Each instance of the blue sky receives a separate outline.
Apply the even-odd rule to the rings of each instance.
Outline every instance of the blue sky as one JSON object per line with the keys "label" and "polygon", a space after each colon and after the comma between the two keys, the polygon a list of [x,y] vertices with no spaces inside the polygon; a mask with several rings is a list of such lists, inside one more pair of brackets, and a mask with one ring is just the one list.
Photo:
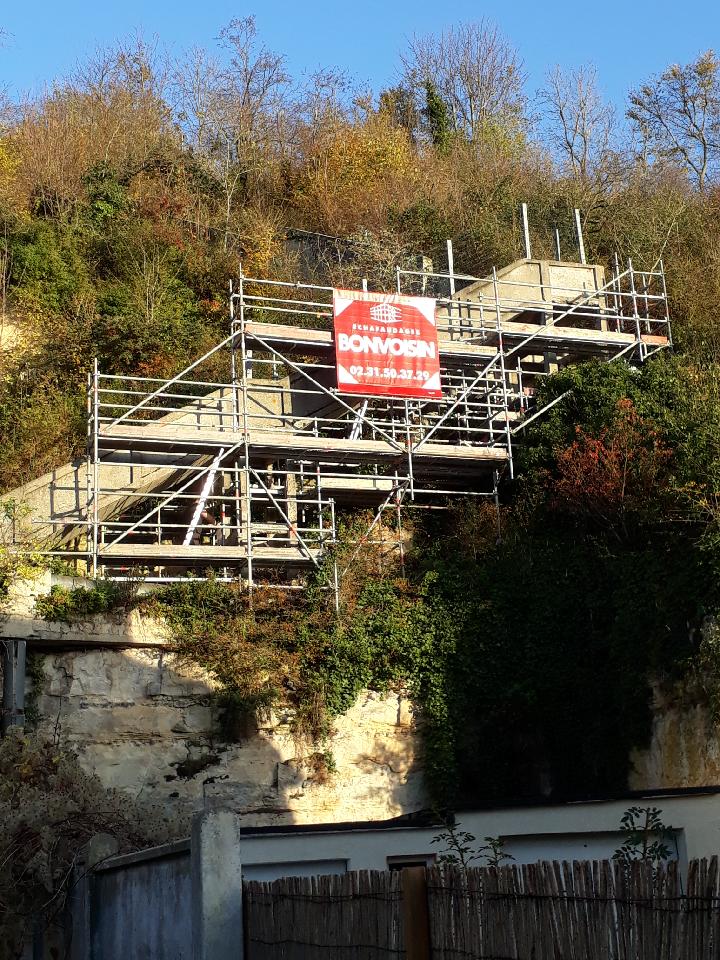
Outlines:
{"label": "blue sky", "polygon": [[720,2],[709,0],[687,3],[606,0],[602,5],[579,0],[541,3],[518,0],[480,3],[464,0],[447,3],[427,0],[359,0],[342,2],[326,0],[258,0],[245,6],[229,0],[101,0],[83,0],[0,0],[0,26],[10,35],[0,53],[0,84],[15,92],[39,88],[71,69],[76,62],[98,47],[140,31],[145,37],[157,36],[171,53],[193,45],[211,46],[220,29],[230,18],[255,13],[260,33],[267,46],[285,54],[294,74],[322,65],[337,66],[376,88],[395,79],[399,51],[410,34],[438,31],[460,20],[492,19],[519,50],[528,70],[530,93],[540,85],[546,69],[558,62],[567,67],[590,61],[597,65],[601,86],[610,98],[621,103],[629,88],[672,62],[686,62],[708,46],[720,50]]}

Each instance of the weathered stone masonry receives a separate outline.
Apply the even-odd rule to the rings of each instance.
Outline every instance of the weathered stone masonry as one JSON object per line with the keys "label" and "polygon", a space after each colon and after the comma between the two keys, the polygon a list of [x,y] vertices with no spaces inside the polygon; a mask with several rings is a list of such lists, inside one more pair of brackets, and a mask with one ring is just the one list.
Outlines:
{"label": "weathered stone masonry", "polygon": [[[49,589],[51,575],[45,575],[28,589],[15,591],[11,608],[2,625],[3,635],[28,638],[31,649],[42,654],[43,678],[36,701],[41,717],[41,729],[50,734],[56,729],[78,752],[85,769],[97,773],[105,784],[176,807],[201,806],[206,798],[223,798],[246,815],[247,822],[270,823],[385,819],[423,808],[426,804],[419,761],[419,742],[409,699],[397,692],[385,696],[366,691],[347,714],[337,719],[331,740],[317,749],[294,740],[288,711],[274,710],[247,738],[235,743],[222,742],[212,704],[213,682],[201,668],[177,661],[162,625],[134,611],[94,617],[72,625],[46,622],[34,616],[34,596]],[[331,752],[335,770],[329,774],[313,750]]]}

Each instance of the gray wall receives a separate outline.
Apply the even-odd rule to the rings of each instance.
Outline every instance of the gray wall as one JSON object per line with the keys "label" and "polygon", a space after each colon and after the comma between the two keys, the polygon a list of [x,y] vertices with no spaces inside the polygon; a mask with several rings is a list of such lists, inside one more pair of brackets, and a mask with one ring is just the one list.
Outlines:
{"label": "gray wall", "polygon": [[91,839],[79,863],[70,903],[71,937],[71,960],[243,960],[242,878],[239,816],[226,809],[210,809],[194,816],[190,841],[180,841],[133,854],[114,857],[118,845],[112,836],[98,835]]}
{"label": "gray wall", "polygon": [[[440,826],[416,827],[398,823],[383,827],[369,823],[351,829],[316,828],[312,830],[241,833],[239,816],[228,809],[210,808],[194,816],[191,839],[124,856],[114,856],[113,838],[101,835],[91,841],[72,899],[73,960],[242,960],[243,942],[242,901],[243,860],[246,880],[387,869],[388,858],[426,862],[445,851],[445,845],[434,845]],[[579,860],[610,857],[623,840],[617,825],[632,799],[459,813],[459,826],[476,837],[501,836],[518,865],[552,857]],[[673,827],[678,844],[675,853],[684,874],[689,859],[716,854],[720,843],[720,796],[715,789],[691,794],[637,797],[635,804],[661,806],[664,821]]]}
{"label": "gray wall", "polygon": [[168,855],[152,858],[121,857],[95,871],[91,880],[90,899],[91,903],[90,922],[91,960],[118,960],[122,958],[143,960],[190,960],[192,953],[191,904],[191,863],[188,845],[174,845],[173,852]]}

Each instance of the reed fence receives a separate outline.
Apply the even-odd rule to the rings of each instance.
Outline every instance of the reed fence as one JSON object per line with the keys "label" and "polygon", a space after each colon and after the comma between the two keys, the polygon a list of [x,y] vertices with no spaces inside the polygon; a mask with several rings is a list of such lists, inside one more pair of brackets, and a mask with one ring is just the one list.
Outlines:
{"label": "reed fence", "polygon": [[319,960],[323,958],[435,960],[720,960],[720,874],[717,856],[691,862],[684,878],[675,862],[657,868],[640,862],[628,866],[615,862],[556,862],[466,869],[449,866],[381,873],[363,871],[342,875],[245,883],[243,896],[246,922],[246,957],[250,960]]}

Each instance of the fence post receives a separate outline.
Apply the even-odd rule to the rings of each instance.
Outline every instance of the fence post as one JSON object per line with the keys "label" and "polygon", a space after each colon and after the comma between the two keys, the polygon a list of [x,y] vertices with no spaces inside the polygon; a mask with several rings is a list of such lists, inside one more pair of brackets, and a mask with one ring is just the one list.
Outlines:
{"label": "fence post", "polygon": [[232,810],[217,808],[197,813],[193,819],[191,838],[192,954],[193,960],[244,960],[240,826],[240,819]]}
{"label": "fence post", "polygon": [[402,870],[402,886],[403,896],[402,903],[406,953],[407,960],[430,960],[431,948],[426,867],[408,867]]}
{"label": "fence post", "polygon": [[96,865],[117,853],[119,846],[117,840],[110,834],[98,834],[92,837],[79,856],[74,869],[74,882],[69,904],[71,923],[71,931],[70,954],[71,960],[92,960],[92,913],[91,890],[92,872]]}

